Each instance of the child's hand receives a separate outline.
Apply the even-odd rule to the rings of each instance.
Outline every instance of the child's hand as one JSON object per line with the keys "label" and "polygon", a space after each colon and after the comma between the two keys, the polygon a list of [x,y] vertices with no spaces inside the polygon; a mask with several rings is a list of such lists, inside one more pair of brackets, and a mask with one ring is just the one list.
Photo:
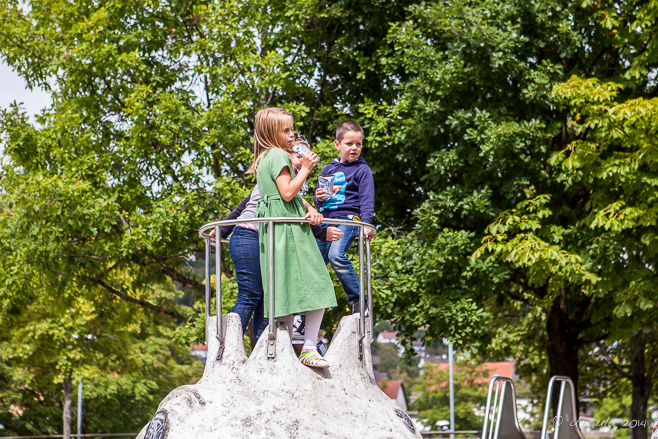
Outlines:
{"label": "child's hand", "polygon": [[316,199],[321,203],[328,199],[328,197],[326,194],[327,190],[324,188],[318,188],[315,193]]}
{"label": "child's hand", "polygon": [[371,240],[375,237],[376,233],[376,230],[374,229],[366,229],[365,231],[365,235],[367,239]]}
{"label": "child's hand", "polygon": [[209,235],[211,238],[211,242],[215,242],[215,238],[216,232],[215,234],[215,229],[213,229],[209,234]]}
{"label": "child's hand", "polygon": [[305,154],[301,159],[301,168],[305,168],[306,169],[310,172],[315,165],[319,162],[319,158],[316,156],[318,155],[311,151]]}
{"label": "child's hand", "polygon": [[308,211],[304,218],[306,219],[310,219],[310,223],[311,225],[315,225],[321,223],[323,220],[323,215],[319,213],[316,209],[312,208],[308,210]]}
{"label": "child's hand", "polygon": [[338,241],[343,235],[343,233],[339,228],[331,226],[327,228],[326,241]]}

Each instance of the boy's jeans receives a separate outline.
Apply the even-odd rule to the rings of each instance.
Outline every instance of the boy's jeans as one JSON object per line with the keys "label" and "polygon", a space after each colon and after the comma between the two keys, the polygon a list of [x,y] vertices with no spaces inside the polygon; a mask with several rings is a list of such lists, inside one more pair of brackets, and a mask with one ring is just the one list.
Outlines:
{"label": "boy's jeans", "polygon": [[[339,225],[334,225],[344,233],[339,241],[329,241],[325,242],[317,240],[319,248],[324,260],[325,264],[330,263],[346,293],[350,304],[359,300],[359,279],[347,255],[351,245],[358,235],[359,228],[355,226]],[[339,219],[350,219],[346,216],[333,217]]]}

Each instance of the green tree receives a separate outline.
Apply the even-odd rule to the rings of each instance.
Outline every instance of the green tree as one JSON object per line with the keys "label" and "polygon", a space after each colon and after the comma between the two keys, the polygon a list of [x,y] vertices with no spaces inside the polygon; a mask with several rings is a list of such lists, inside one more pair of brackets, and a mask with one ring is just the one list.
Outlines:
{"label": "green tree", "polygon": [[[69,4],[48,1],[30,5],[14,0],[0,1],[0,54],[31,86],[51,89],[54,104],[31,123],[18,106],[2,113],[0,124],[5,153],[0,180],[2,195],[0,240],[5,256],[0,263],[0,298],[2,319],[30,312],[28,306],[45,304],[49,294],[74,297],[86,291],[102,291],[88,301],[96,305],[114,298],[180,322],[202,315],[203,283],[183,262],[197,257],[200,243],[195,231],[202,223],[224,216],[251,187],[247,175],[253,114],[262,107],[275,104],[291,110],[326,162],[332,157],[331,125],[344,115],[363,121],[367,134],[364,156],[370,161],[378,191],[377,213],[390,232],[374,241],[377,308],[409,341],[421,326],[428,342],[445,338],[485,355],[509,355],[523,359],[520,369],[542,389],[548,374],[568,374],[578,383],[581,351],[611,336],[610,330],[638,309],[652,310],[653,236],[655,225],[655,154],[651,147],[653,97],[656,93],[655,2],[543,1],[348,2],[234,2],[80,1]],[[151,286],[166,278],[188,289],[189,293],[155,294]],[[327,317],[331,325],[343,311],[338,309]]]}
{"label": "green tree", "polygon": [[[482,421],[479,413],[485,408],[487,393],[487,386],[486,379],[489,373],[485,368],[471,361],[466,360],[456,362],[454,372],[455,410],[455,430],[479,430],[482,426]],[[427,363],[423,375],[417,379],[411,389],[418,396],[411,408],[419,411],[419,418],[433,427],[437,421],[450,419],[450,400],[448,380],[449,372],[447,368],[441,368],[434,364]]]}
{"label": "green tree", "polygon": [[196,362],[185,345],[171,344],[170,339],[175,328],[172,322],[154,314],[135,313],[133,305],[111,296],[98,300],[93,300],[98,291],[86,293],[52,295],[50,299],[27,304],[25,312],[0,317],[0,323],[4,329],[0,335],[0,374],[4,385],[0,389],[0,421],[11,436],[41,433],[60,434],[58,418],[63,414],[69,425],[64,424],[64,432],[70,434],[70,422],[73,411],[71,406],[79,378],[84,382],[84,428],[86,432],[115,432],[138,431],[148,420],[164,396],[175,386],[191,382],[192,376],[200,373],[191,366]]}
{"label": "green tree", "polygon": [[588,136],[575,141],[553,158],[564,168],[564,181],[567,187],[591,187],[589,215],[582,222],[601,234],[592,247],[604,255],[591,258],[598,266],[601,279],[597,294],[605,294],[614,298],[609,308],[602,311],[611,313],[609,320],[613,322],[606,331],[609,341],[597,345],[598,356],[602,357],[608,379],[616,375],[631,383],[632,394],[631,417],[639,424],[630,431],[633,438],[647,438],[647,406],[657,377],[658,353],[655,348],[658,335],[655,330],[655,305],[658,299],[655,286],[655,265],[658,258],[654,243],[656,232],[658,206],[655,187],[658,182],[658,160],[653,141],[657,133],[658,99],[641,97],[631,98],[624,96],[624,84],[612,82],[603,83],[595,79],[585,80],[575,76],[567,82],[555,88],[554,94],[569,105],[571,111],[569,125],[579,136],[588,131]]}
{"label": "green tree", "polygon": [[[391,22],[405,18],[406,1],[367,2],[355,9],[350,1],[331,4],[299,0],[291,3],[246,0],[237,2],[175,2],[116,0],[101,3],[84,0],[67,3],[49,1],[33,3],[4,0],[0,1],[0,56],[32,86],[49,90],[53,102],[32,123],[18,104],[0,114],[0,129],[4,153],[0,175],[0,244],[4,252],[0,267],[0,322],[31,322],[36,308],[54,332],[78,298],[84,297],[88,309],[99,310],[116,300],[126,302],[138,321],[153,319],[144,313],[156,313],[173,321],[154,320],[155,332],[143,341],[158,344],[158,338],[172,323],[203,323],[203,283],[191,267],[202,245],[196,231],[201,224],[224,217],[254,185],[245,172],[251,160],[253,116],[262,106],[283,106],[296,116],[296,127],[311,138],[327,164],[333,156],[330,127],[366,95],[383,95],[390,78],[376,70],[360,71],[383,44]],[[12,355],[11,367],[1,373],[14,389],[23,385],[13,371],[25,366],[31,373],[50,364],[50,359],[64,358],[73,335],[89,333],[84,320],[62,333],[62,343],[50,345],[51,356]],[[81,372],[69,363],[55,374],[42,377],[51,395],[63,386],[70,395],[70,383]],[[35,433],[52,432],[57,424],[54,413],[28,428]],[[203,329],[198,325],[177,331],[179,342],[196,338]],[[19,343],[19,333],[2,327],[2,340],[9,344]],[[157,292],[152,285],[174,282],[181,288]],[[81,350],[79,360],[86,365],[96,361],[89,351]],[[344,310],[337,309],[326,318],[330,329]],[[51,297],[62,298],[61,306],[50,307]],[[107,324],[112,330],[121,332],[120,324]],[[391,212],[405,208],[391,202]],[[229,263],[222,270],[231,276]],[[138,337],[130,331],[121,336]]]}
{"label": "green tree", "polygon": [[[655,265],[652,247],[655,225],[655,157],[649,145],[653,134],[651,99],[657,89],[650,73],[657,69],[653,46],[655,4],[630,2],[509,1],[505,2],[475,2],[452,1],[411,6],[408,21],[392,27],[388,37],[394,48],[383,47],[379,57],[398,78],[394,102],[367,102],[362,106],[376,150],[394,150],[406,179],[416,176],[422,203],[414,212],[417,222],[410,233],[380,242],[377,272],[383,317],[390,319],[408,340],[417,328],[427,327],[425,341],[444,338],[485,355],[509,355],[520,359],[520,369],[538,390],[544,388],[548,375],[569,375],[579,384],[580,350],[590,350],[593,342],[607,339],[616,316],[654,306],[649,286]],[[599,104],[597,116],[618,117],[617,124],[583,118],[582,104],[592,110]],[[619,135],[637,121],[638,132],[619,144]],[[581,87],[578,77],[598,78],[603,88],[598,90],[590,82]],[[618,89],[611,81],[624,87],[621,94],[606,95]],[[637,284],[647,287],[646,293],[635,294]],[[612,224],[625,224],[623,232]]]}
{"label": "green tree", "polygon": [[[621,419],[629,422],[631,418],[630,414],[631,398],[628,393],[622,397],[622,395],[599,399],[594,402],[595,415],[595,419],[599,422],[612,424],[612,419]],[[615,438],[620,439],[626,439],[630,437],[630,430],[625,428],[623,429],[617,427],[614,431]]]}
{"label": "green tree", "polygon": [[396,346],[393,344],[378,344],[378,348],[376,350],[376,354],[379,358],[379,362],[376,366],[376,370],[379,372],[386,373],[391,379],[391,371],[397,370],[399,363],[399,359]]}

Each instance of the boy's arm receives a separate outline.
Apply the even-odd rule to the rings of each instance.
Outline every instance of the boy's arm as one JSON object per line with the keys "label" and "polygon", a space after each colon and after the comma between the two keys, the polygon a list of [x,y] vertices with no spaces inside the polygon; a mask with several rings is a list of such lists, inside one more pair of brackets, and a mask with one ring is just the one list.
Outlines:
{"label": "boy's arm", "polygon": [[343,232],[335,226],[328,226],[324,224],[319,224],[317,225],[311,225],[311,229],[315,238],[320,240],[324,242],[331,241],[337,241],[343,236]]}
{"label": "boy's arm", "polygon": [[374,216],[374,205],[375,195],[374,180],[371,171],[367,167],[361,178],[358,185],[360,215],[361,221],[372,225],[372,219]]}
{"label": "boy's arm", "polygon": [[311,229],[313,234],[315,238],[320,240],[322,241],[326,241],[327,230],[327,226],[325,225],[319,224],[317,225],[311,225]]}
{"label": "boy's arm", "polygon": [[[317,198],[317,194],[319,182],[318,184],[317,182],[314,191],[313,200],[316,207],[322,207],[323,203],[324,202],[320,202]],[[325,166],[320,174],[321,175],[326,175],[325,172],[325,171],[327,168],[327,166]]]}

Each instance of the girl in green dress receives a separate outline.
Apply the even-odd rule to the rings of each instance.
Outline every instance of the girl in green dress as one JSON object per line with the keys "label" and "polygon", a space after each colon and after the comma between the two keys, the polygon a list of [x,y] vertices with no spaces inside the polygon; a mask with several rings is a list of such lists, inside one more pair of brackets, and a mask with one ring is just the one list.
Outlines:
{"label": "girl in green dress", "polygon": [[[313,367],[329,367],[328,363],[316,349],[317,338],[325,308],[337,306],[333,285],[308,223],[274,223],[274,316],[277,320],[286,322],[290,334],[295,313],[306,313],[305,340],[300,359],[303,364]],[[258,187],[262,198],[258,205],[256,217],[303,217],[309,219],[311,224],[322,222],[323,216],[299,195],[299,191],[312,169],[318,161],[317,155],[312,152],[307,153],[302,157],[300,170],[296,175],[287,152],[291,148],[294,137],[292,115],[279,108],[269,108],[258,111],[255,119],[254,138],[254,162],[248,171],[256,173]],[[268,303],[269,298],[268,271],[268,225],[262,222],[259,227],[259,238],[262,280],[265,294],[264,303]],[[267,318],[269,311],[266,305],[265,313]]]}

